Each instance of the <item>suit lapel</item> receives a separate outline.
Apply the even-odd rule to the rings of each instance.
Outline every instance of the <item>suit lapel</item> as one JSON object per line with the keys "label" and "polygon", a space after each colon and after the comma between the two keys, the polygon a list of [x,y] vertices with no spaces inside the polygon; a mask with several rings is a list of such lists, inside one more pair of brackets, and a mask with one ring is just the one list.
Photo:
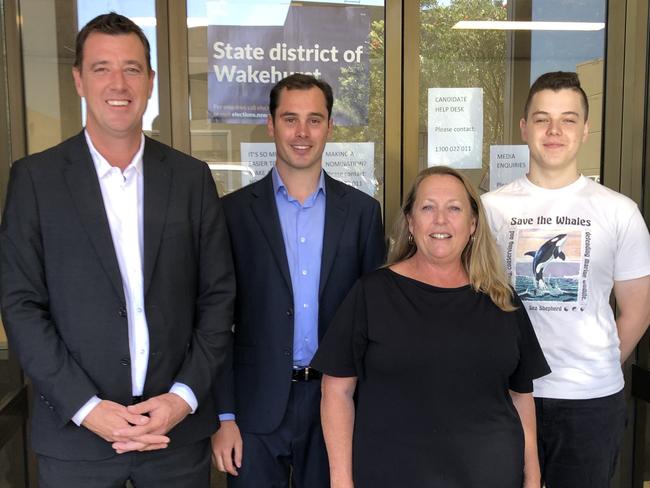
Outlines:
{"label": "suit lapel", "polygon": [[143,186],[144,190],[143,201],[143,225],[144,229],[143,242],[143,289],[145,297],[150,285],[160,245],[162,233],[166,219],[169,198],[172,178],[172,171],[169,165],[164,163],[165,154],[149,139],[145,137],[145,147],[143,157]]}
{"label": "suit lapel", "polygon": [[345,187],[333,179],[325,173],[326,191],[326,201],[325,220],[319,289],[319,300],[321,297],[324,289],[335,259],[338,246],[344,226],[348,209],[344,202],[343,198],[345,194]]}
{"label": "suit lapel", "polygon": [[83,131],[70,141],[69,149],[65,157],[69,164],[64,168],[64,177],[67,183],[70,194],[80,218],[81,222],[101,264],[119,297],[124,303],[124,295],[120,271],[100,188],[97,175]]}
{"label": "suit lapel", "polygon": [[250,189],[253,200],[251,205],[253,213],[267,240],[283,277],[289,288],[293,294],[291,280],[281,226],[277,210],[274,193],[271,173],[270,172],[261,180]]}

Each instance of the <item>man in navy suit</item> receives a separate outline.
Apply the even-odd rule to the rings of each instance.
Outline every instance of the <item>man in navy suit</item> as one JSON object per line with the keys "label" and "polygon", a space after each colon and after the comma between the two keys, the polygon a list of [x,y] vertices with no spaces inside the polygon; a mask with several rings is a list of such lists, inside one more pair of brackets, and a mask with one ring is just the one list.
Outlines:
{"label": "man in navy suit", "polygon": [[127,18],[112,12],[92,19],[78,34],[73,75],[77,91],[87,104],[86,130],[54,147],[13,164],[0,236],[2,314],[10,344],[33,383],[32,447],[38,456],[39,487],[104,488],[124,485],[128,478],[140,488],[208,487],[210,462],[209,438],[216,428],[211,383],[229,353],[235,285],[232,261],[224,214],[210,171],[203,163],[142,135],[142,119],[154,82],[147,39],[140,28]]}
{"label": "man in navy suit", "polygon": [[224,198],[224,207],[232,243],[237,281],[232,368],[217,381],[218,412],[222,426],[212,437],[213,459],[219,470],[229,473],[229,488],[288,487],[290,477],[294,488],[329,488],[329,471],[320,422],[320,373],[308,368],[318,344],[341,301],[358,278],[382,264],[385,252],[380,207],[377,201],[361,192],[329,177],[322,169],[322,155],[332,128],[333,91],[327,83],[307,75],[295,74],[279,82],[271,91],[268,130],[276,145],[276,165],[266,177]]}

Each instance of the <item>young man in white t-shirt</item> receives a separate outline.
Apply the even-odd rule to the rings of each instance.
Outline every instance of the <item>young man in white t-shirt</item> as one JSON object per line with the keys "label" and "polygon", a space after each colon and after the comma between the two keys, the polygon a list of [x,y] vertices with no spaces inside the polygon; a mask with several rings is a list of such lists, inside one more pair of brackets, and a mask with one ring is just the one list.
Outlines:
{"label": "young man in white t-shirt", "polygon": [[[546,488],[607,488],[613,474],[624,429],[626,415],[621,364],[631,354],[650,321],[650,235],[636,204],[628,198],[579,174],[576,156],[588,133],[588,101],[575,73],[556,72],[542,75],[531,87],[520,126],[522,137],[530,149],[530,169],[528,175],[482,197],[491,227],[503,254],[504,261],[513,286],[525,305],[553,373],[534,381],[540,462]],[[609,303],[612,288],[620,311],[616,320]]]}

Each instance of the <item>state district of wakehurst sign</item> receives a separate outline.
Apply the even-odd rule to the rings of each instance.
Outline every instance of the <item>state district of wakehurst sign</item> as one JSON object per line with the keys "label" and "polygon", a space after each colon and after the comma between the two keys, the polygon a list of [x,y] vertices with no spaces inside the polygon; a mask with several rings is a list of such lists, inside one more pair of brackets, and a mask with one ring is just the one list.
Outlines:
{"label": "state district of wakehurst sign", "polygon": [[[369,72],[368,40],[370,29],[370,17],[365,7],[305,7],[291,5],[283,26],[239,26],[209,25],[207,29],[209,53],[208,90],[208,117],[212,122],[258,124],[264,123],[268,114],[269,92],[274,84],[294,72],[308,73],[329,83],[333,88],[335,100],[333,115],[337,125],[366,125],[368,116]],[[354,80],[355,92],[354,97],[341,96],[340,84],[346,80]]]}

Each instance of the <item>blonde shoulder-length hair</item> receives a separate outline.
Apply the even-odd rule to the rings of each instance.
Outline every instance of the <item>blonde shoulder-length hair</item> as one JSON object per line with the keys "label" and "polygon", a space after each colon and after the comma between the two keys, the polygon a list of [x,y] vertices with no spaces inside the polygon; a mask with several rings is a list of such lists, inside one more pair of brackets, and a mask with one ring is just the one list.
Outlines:
{"label": "blonde shoulder-length hair", "polygon": [[469,277],[470,284],[474,290],[487,294],[500,309],[509,312],[517,309],[513,304],[513,292],[510,286],[493,238],[489,229],[482,204],[478,194],[469,180],[461,173],[447,166],[435,166],[423,170],[417,175],[405,199],[393,233],[386,267],[412,257],[418,251],[415,242],[410,237],[408,219],[416,199],[418,190],[423,180],[430,176],[439,175],[448,175],[457,178],[465,188],[476,223],[476,229],[472,238],[468,242],[461,255],[463,266]]}

